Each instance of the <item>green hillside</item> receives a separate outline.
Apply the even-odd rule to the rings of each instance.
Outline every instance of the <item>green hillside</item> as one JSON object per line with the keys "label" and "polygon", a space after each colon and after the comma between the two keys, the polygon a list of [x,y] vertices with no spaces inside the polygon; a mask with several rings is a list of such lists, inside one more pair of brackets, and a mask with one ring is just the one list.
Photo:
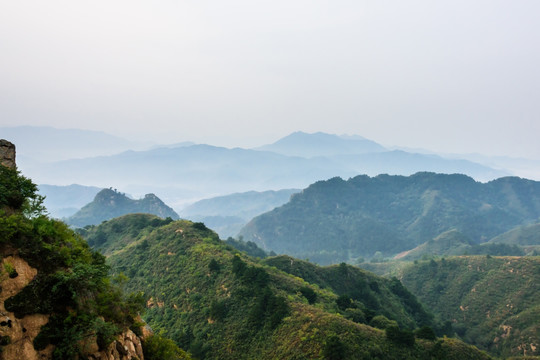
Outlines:
{"label": "green hillside", "polygon": [[[109,268],[105,263],[105,257],[89,248],[88,244],[60,221],[52,220],[43,214],[42,197],[37,194],[37,187],[28,179],[20,175],[17,170],[0,166],[0,259],[2,263],[0,274],[1,294],[0,357],[11,360],[13,354],[32,354],[31,358],[72,359],[89,357],[87,346],[92,340],[97,343],[96,351],[106,349],[118,335],[130,328],[139,333],[141,324],[137,320],[138,312],[144,308],[141,295],[124,295],[108,275]],[[35,328],[30,327],[31,322]]]}
{"label": "green hillside", "polygon": [[[202,224],[185,221],[164,222],[164,220],[136,215],[128,215],[85,230],[89,240],[100,231],[106,233],[114,228],[127,230],[121,235],[111,235],[102,245],[114,273],[124,273],[129,279],[126,284],[127,290],[142,290],[147,301],[145,319],[156,332],[162,332],[199,359],[460,359],[488,359],[487,355],[454,339],[446,338],[434,340],[417,339],[406,329],[432,323],[430,317],[407,290],[396,280],[386,280],[345,265],[322,269],[309,263],[282,257],[260,261],[242,254],[220,240],[217,235]],[[282,263],[297,261],[313,275],[310,282],[281,270]],[[428,330],[419,331],[418,337],[431,337]],[[340,278],[341,285],[334,288],[328,284]],[[144,223],[135,232],[134,222]],[[367,323],[388,329],[384,330],[371,327]],[[347,285],[359,286],[348,291]]]}
{"label": "green hillside", "polygon": [[492,243],[499,243],[524,246],[531,245],[540,245],[540,223],[533,223],[535,224],[530,224],[519,226],[507,232],[502,234],[495,237],[488,242]]}
{"label": "green hillside", "polygon": [[435,238],[411,250],[402,253],[395,256],[395,259],[406,260],[416,260],[426,256],[441,255],[461,255],[469,249],[471,248],[471,240],[456,230],[450,230],[441,234]]}
{"label": "green hillside", "polygon": [[418,262],[403,266],[398,275],[405,286],[413,292],[428,308],[436,313],[438,317],[452,321],[454,329],[461,338],[467,342],[501,356],[530,355],[540,355],[540,276],[540,257],[510,257],[466,256]]}
{"label": "green hillside", "polygon": [[97,224],[110,219],[127,214],[134,213],[147,213],[156,215],[163,218],[169,217],[173,219],[179,219],[178,214],[171,208],[161,201],[158,197],[153,194],[148,194],[143,198],[139,200],[134,200],[129,198],[124,194],[112,189],[102,189],[95,197],[93,201],[86,205],[80,210],[66,220],[69,225],[80,227]]}
{"label": "green hillside", "polygon": [[441,234],[434,239],[427,242],[413,249],[396,255],[394,259],[407,261],[423,259],[429,259],[435,257],[447,256],[466,255],[521,256],[526,254],[524,247],[502,243],[494,243],[490,242],[479,244],[472,244],[471,240],[456,230],[451,230]]}
{"label": "green hillside", "polygon": [[449,175],[429,173],[418,173],[409,177],[382,175],[375,177],[359,176],[346,180],[335,178],[315,183],[300,193],[293,195],[287,204],[254,218],[240,233],[246,241],[253,241],[265,249],[311,260],[323,264],[338,263],[344,261],[353,262],[360,257],[371,258],[378,252],[387,257],[412,249],[450,230],[455,230],[471,240],[472,244],[480,244],[519,225],[535,221],[540,217],[540,182],[516,178],[501,178],[484,184],[464,175]]}
{"label": "green hillside", "polygon": [[323,267],[304,261],[286,256],[276,256],[264,260],[263,263],[277,268],[288,273],[301,278],[310,283],[329,290],[342,297],[349,297],[353,302],[358,301],[365,313],[366,321],[369,322],[369,317],[383,315],[388,318],[397,321],[400,326],[408,328],[414,328],[420,326],[429,326],[434,327],[433,315],[429,314],[411,293],[396,279],[389,280],[375,275],[359,268],[344,264]]}

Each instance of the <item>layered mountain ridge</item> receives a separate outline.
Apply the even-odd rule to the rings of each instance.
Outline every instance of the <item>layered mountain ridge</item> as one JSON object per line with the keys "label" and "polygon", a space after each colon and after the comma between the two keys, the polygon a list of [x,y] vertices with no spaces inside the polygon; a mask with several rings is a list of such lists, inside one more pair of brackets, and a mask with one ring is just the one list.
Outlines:
{"label": "layered mountain ridge", "polygon": [[422,172],[408,177],[383,175],[375,177],[359,176],[346,180],[339,178],[316,182],[300,193],[293,195],[287,204],[254,218],[240,233],[246,241],[253,241],[266,250],[310,259],[324,264],[355,260],[360,257],[373,257],[378,251],[384,256],[392,256],[411,249],[434,238],[447,231],[456,229],[474,244],[480,244],[519,225],[535,222],[540,218],[540,182],[512,177],[501,178],[484,184],[464,175],[448,175]]}

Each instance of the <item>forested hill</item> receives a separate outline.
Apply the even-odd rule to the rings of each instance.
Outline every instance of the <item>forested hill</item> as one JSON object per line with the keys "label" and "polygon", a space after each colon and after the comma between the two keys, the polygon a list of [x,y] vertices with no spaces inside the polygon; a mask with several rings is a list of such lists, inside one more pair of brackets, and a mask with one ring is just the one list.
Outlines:
{"label": "forested hill", "polygon": [[147,213],[156,215],[164,218],[169,217],[173,219],[180,218],[176,212],[162,201],[155,194],[148,194],[143,198],[139,200],[134,200],[129,198],[124,194],[112,189],[104,189],[95,195],[95,199],[66,220],[67,223],[78,227],[83,227],[87,225],[91,225],[98,224],[105,220],[131,213]]}
{"label": "forested hill", "polygon": [[[127,275],[126,289],[143,291],[147,300],[145,319],[156,332],[162,332],[198,359],[453,359],[489,359],[486,355],[454,338],[435,338],[432,329],[443,331],[410,293],[396,280],[387,280],[344,264],[321,271],[318,266],[290,258],[279,258],[263,261],[244,255],[218,239],[217,234],[198,222],[165,220],[145,214],[131,214],[80,230],[91,245],[99,234],[103,234],[105,240],[99,247],[106,253],[113,272]],[[328,281],[340,283],[341,287],[335,289],[313,277],[308,280],[281,270],[277,263],[303,263],[310,274],[319,274]]]}
{"label": "forested hill", "polygon": [[454,328],[459,336],[466,341],[503,357],[523,355],[540,356],[540,290],[540,257],[515,257],[463,256],[426,261],[420,261],[404,266],[396,274],[410,290],[441,318],[452,319]]}
{"label": "forested hill", "polygon": [[423,172],[408,177],[381,175],[375,177],[357,176],[346,181],[340,178],[314,183],[302,192],[292,196],[288,203],[254,219],[239,232],[248,241],[253,241],[265,249],[309,259],[324,264],[353,260],[359,257],[371,257],[377,252],[390,256],[413,248],[449,230],[457,230],[475,244],[482,243],[519,225],[535,221],[540,217],[540,182],[513,177],[502,178],[486,183],[477,182],[465,175],[448,175]]}

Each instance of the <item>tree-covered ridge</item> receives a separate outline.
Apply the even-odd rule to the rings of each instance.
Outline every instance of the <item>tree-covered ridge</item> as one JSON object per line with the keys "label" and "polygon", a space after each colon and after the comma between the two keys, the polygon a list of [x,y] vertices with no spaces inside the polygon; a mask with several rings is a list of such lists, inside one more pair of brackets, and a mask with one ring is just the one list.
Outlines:
{"label": "tree-covered ridge", "polygon": [[[369,323],[375,316],[382,315],[389,319],[394,320],[403,328],[415,328],[423,326],[437,327],[441,330],[440,334],[442,337],[442,326],[434,323],[433,315],[429,314],[411,293],[395,278],[390,280],[377,276],[362,269],[345,264],[323,267],[304,261],[286,256],[276,256],[264,260],[265,264],[275,267],[288,273],[301,278],[310,283],[331,291],[340,297],[342,301],[349,301],[348,305],[343,305],[344,309],[357,309],[361,311],[354,311],[354,317],[363,316],[364,322]],[[344,311],[345,316],[353,316]]]}
{"label": "tree-covered ridge", "polygon": [[[126,241],[127,245],[113,251],[103,250],[110,254],[108,260],[114,272],[123,273],[130,279],[126,284],[128,289],[143,291],[147,300],[146,322],[157,332],[162,332],[198,359],[346,359],[429,359],[433,357],[445,359],[480,359],[489,357],[453,339],[426,340],[414,337],[410,330],[419,324],[405,307],[397,301],[387,315],[397,320],[390,319],[358,300],[339,295],[330,288],[324,288],[243,254],[221,241],[216,234],[201,224],[182,220],[146,226],[138,235],[127,230],[122,236],[115,235],[116,241]],[[101,230],[116,227],[129,229],[135,218],[147,223],[149,219],[128,215],[89,229],[85,236],[89,237]],[[385,287],[391,282],[372,276],[370,286],[394,300],[376,299],[386,306],[388,302],[398,299]],[[375,318],[373,324],[391,330],[384,331],[368,325]],[[398,281],[396,292],[404,289]],[[102,243],[114,246],[114,241]]]}
{"label": "tree-covered ridge", "polygon": [[411,263],[401,268],[399,275],[402,281],[424,304],[441,318],[451,320],[455,331],[465,341],[502,356],[533,355],[540,355],[540,300],[537,296],[540,292],[540,257],[502,257],[480,256],[463,256]]}
{"label": "tree-covered ridge", "polygon": [[148,194],[143,198],[139,200],[135,200],[131,199],[124,194],[112,189],[104,189],[95,195],[95,199],[65,221],[69,224],[79,227],[98,224],[104,221],[127,214],[134,213],[147,213],[156,215],[165,218],[169,217],[175,220],[179,218],[175,211],[164,203],[155,194]]}
{"label": "tree-covered ridge", "polygon": [[411,249],[436,237],[442,233],[454,229],[470,239],[474,245],[482,243],[516,226],[537,220],[540,216],[540,182],[516,178],[503,178],[482,184],[464,175],[449,175],[429,173],[418,173],[409,177],[382,175],[376,177],[358,176],[345,181],[341,177],[315,183],[301,193],[293,195],[288,203],[252,220],[241,232],[245,240],[255,242],[265,249],[309,259],[324,264],[352,261],[360,257],[372,257],[378,252],[387,257]]}
{"label": "tree-covered ridge", "polygon": [[[19,292],[5,301],[4,306],[7,311],[14,313],[17,319],[33,314],[43,314],[50,315],[48,323],[43,326],[33,343],[35,349],[40,350],[51,344],[55,346],[53,359],[72,359],[84,354],[82,340],[95,336],[100,349],[104,349],[113,339],[115,335],[130,327],[136,330],[141,326],[135,321],[143,304],[141,295],[124,295],[108,276],[109,267],[105,263],[105,258],[100,254],[90,249],[87,243],[78,236],[63,223],[49,218],[42,213],[41,198],[37,193],[37,187],[15,169],[0,166],[0,252],[2,257],[15,256],[22,258],[33,268],[37,270],[37,274],[30,283]],[[3,269],[11,277],[18,277],[17,270],[7,265]],[[2,335],[2,345],[8,345],[10,341]]]}

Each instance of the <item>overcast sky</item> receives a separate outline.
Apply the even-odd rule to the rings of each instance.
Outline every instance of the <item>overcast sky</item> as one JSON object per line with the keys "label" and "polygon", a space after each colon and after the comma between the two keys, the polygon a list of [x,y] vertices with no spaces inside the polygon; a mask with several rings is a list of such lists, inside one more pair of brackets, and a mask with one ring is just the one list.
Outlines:
{"label": "overcast sky", "polygon": [[35,125],[100,130],[130,138],[145,138],[163,143],[189,140],[227,146],[254,146],[271,142],[294,131],[361,135],[386,145],[420,147],[443,152],[475,152],[540,158],[540,0],[365,1],[357,0],[266,0],[194,1],[174,0],[11,1],[0,1],[0,126]]}

